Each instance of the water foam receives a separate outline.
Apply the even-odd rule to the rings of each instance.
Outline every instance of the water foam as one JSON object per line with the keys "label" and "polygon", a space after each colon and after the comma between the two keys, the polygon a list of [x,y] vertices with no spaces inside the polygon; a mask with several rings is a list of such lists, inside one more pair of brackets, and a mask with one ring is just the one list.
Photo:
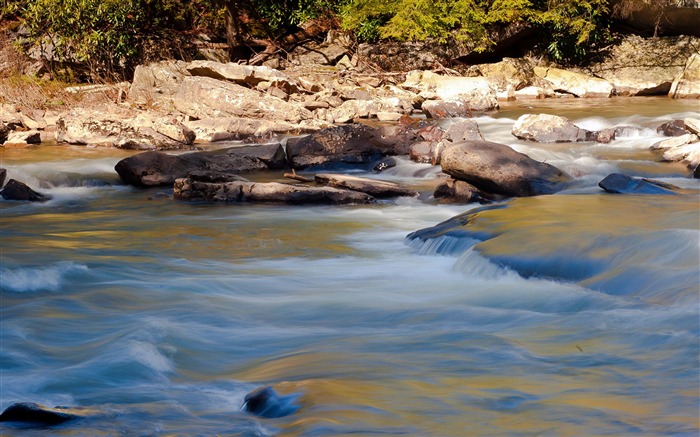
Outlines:
{"label": "water foam", "polygon": [[17,292],[52,291],[58,291],[68,276],[74,273],[88,270],[87,265],[66,261],[43,267],[34,267],[4,268],[0,269],[0,289]]}

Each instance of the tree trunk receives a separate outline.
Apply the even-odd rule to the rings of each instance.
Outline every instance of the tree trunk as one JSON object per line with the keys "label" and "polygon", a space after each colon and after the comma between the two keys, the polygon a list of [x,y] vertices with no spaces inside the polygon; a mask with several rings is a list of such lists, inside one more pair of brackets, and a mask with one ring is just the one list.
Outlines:
{"label": "tree trunk", "polygon": [[242,11],[239,1],[233,0],[225,0],[226,14],[226,35],[229,48],[229,61],[233,62],[247,58],[248,51],[245,46],[243,31],[240,19],[240,15]]}

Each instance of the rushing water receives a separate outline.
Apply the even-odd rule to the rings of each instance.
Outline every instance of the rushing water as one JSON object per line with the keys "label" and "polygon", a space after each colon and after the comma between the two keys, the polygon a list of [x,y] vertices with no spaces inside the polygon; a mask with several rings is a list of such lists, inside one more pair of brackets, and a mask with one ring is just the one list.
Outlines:
{"label": "rushing water", "polygon": [[[575,183],[561,194],[508,201],[503,208],[482,211],[469,229],[494,237],[482,242],[456,237],[408,242],[405,235],[475,208],[471,205],[438,205],[426,196],[370,206],[304,207],[188,203],[173,201],[166,189],[143,190],[121,185],[112,167],[131,152],[62,146],[0,150],[8,174],[54,197],[43,205],[0,201],[0,296],[1,300],[0,409],[20,401],[94,408],[91,417],[47,430],[0,426],[1,435],[172,436],[255,436],[408,435],[412,436],[519,435],[698,435],[700,327],[700,185],[682,164],[659,163],[647,146],[660,139],[653,128],[667,120],[698,115],[697,103],[646,98],[539,102],[537,109],[513,105],[477,120],[487,140],[506,143],[577,176]],[[526,112],[559,113],[588,128],[628,125],[649,128],[608,144],[535,144],[518,141],[509,132],[517,116]],[[657,178],[686,188],[682,196],[626,196],[603,194],[596,183],[615,171]],[[240,411],[246,392],[267,384],[283,394],[298,393],[301,410],[287,417],[265,420]],[[375,177],[404,182],[429,193],[438,169],[402,160],[399,166]]]}

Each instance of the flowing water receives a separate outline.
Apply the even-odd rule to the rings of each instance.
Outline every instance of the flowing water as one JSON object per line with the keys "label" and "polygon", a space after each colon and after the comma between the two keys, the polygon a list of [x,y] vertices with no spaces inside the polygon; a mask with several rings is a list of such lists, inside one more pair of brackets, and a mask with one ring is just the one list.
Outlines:
{"label": "flowing water", "polygon": [[[577,176],[574,185],[556,195],[517,199],[479,213],[467,229],[492,237],[481,242],[454,235],[421,242],[405,236],[479,206],[435,204],[427,195],[369,206],[310,207],[186,203],[172,200],[167,189],[138,189],[121,185],[112,167],[131,152],[63,146],[1,150],[2,165],[13,176],[54,197],[42,205],[0,201],[0,300],[0,409],[21,401],[94,408],[90,417],[46,430],[0,425],[0,435],[127,436],[321,436],[344,435],[473,436],[699,435],[700,333],[700,184],[682,164],[660,163],[647,146],[660,139],[654,127],[673,118],[699,117],[697,102],[621,98],[602,101],[564,100],[537,103],[536,109],[513,105],[477,120],[487,140],[505,143]],[[536,144],[517,141],[509,132],[516,118],[524,112],[559,113],[588,128],[628,125],[644,128],[608,144]],[[653,177],[685,188],[680,196],[611,195],[603,193],[596,184],[610,172]],[[299,412],[282,418],[264,419],[240,411],[245,394],[266,384],[283,394],[298,394]],[[374,177],[408,183],[430,194],[438,169],[401,160],[398,166]]]}

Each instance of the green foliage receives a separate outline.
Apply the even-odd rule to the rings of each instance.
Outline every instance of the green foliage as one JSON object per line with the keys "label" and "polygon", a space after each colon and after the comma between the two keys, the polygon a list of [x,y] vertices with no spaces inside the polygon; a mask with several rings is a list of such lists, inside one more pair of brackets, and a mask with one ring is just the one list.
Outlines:
{"label": "green foliage", "polygon": [[387,39],[420,41],[430,39],[443,44],[453,39],[469,42],[478,51],[485,51],[494,43],[490,32],[496,28],[515,23],[522,23],[541,28],[548,41],[550,54],[557,60],[567,62],[579,62],[588,55],[590,49],[604,42],[609,38],[608,23],[610,13],[607,0],[351,0],[342,10],[342,25],[346,30],[355,31],[360,40],[370,40],[376,36]]}

